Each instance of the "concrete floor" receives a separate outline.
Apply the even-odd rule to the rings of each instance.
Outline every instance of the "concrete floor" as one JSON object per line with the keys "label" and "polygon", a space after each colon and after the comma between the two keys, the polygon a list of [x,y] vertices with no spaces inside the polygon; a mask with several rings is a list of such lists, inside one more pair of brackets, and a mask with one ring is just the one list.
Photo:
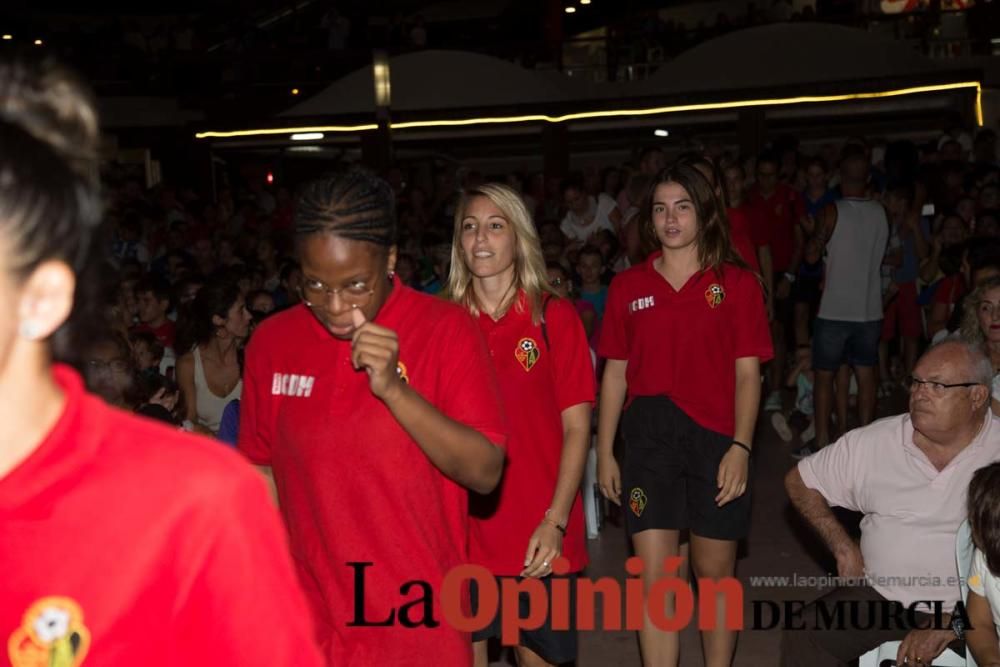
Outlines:
{"label": "concrete floor", "polygon": [[[790,445],[779,438],[770,423],[770,415],[762,412],[755,440],[755,462],[753,494],[752,526],[748,540],[741,546],[736,575],[744,585],[744,618],[747,625],[752,624],[753,600],[771,600],[779,603],[786,600],[812,601],[824,591],[818,588],[788,587],[752,587],[749,577],[768,576],[820,576],[835,571],[835,561],[799,520],[789,504],[783,485],[783,477],[796,462],[789,454],[797,440]],[[641,666],[635,632],[581,632],[577,667]],[[608,576],[624,580],[624,561],[629,556],[627,541],[622,528],[606,522],[599,537],[589,541],[590,565],[586,573],[593,578]],[[780,629],[768,630],[747,630],[740,634],[734,667],[766,667],[778,664]],[[688,628],[682,635],[680,666],[695,667],[703,664],[699,635],[695,628]],[[897,395],[880,407],[879,416],[901,413],[906,410],[906,395]],[[505,667],[514,664],[513,656],[501,655],[490,667]],[[856,525],[857,517],[844,515],[845,523]]]}

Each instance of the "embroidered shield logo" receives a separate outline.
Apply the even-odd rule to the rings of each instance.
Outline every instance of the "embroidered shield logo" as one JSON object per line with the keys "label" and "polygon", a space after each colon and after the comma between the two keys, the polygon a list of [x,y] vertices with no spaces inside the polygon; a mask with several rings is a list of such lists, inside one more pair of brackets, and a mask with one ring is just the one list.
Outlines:
{"label": "embroidered shield logo", "polygon": [[20,626],[13,632],[8,641],[8,654],[13,667],[77,667],[83,663],[91,643],[90,633],[83,623],[82,608],[72,598],[51,596],[40,599],[31,605],[25,613]]}
{"label": "embroidered shield logo", "polygon": [[725,297],[725,292],[722,286],[716,283],[714,283],[708,287],[705,292],[705,297],[708,304],[713,309],[719,306],[723,301]]}
{"label": "embroidered shield logo", "polygon": [[647,503],[647,498],[642,488],[636,487],[631,490],[629,500],[629,506],[633,513],[638,517],[640,517]]}
{"label": "embroidered shield logo", "polygon": [[530,371],[537,362],[540,356],[540,351],[536,342],[531,338],[522,338],[518,343],[514,352],[514,356],[526,372]]}

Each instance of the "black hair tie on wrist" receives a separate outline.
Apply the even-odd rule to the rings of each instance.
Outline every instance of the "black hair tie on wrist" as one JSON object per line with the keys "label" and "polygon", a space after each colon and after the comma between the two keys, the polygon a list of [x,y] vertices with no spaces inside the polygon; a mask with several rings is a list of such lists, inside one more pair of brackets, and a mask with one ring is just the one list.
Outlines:
{"label": "black hair tie on wrist", "polygon": [[748,456],[752,456],[752,449],[747,445],[741,442],[737,441],[732,441],[731,445],[737,446],[745,450]]}

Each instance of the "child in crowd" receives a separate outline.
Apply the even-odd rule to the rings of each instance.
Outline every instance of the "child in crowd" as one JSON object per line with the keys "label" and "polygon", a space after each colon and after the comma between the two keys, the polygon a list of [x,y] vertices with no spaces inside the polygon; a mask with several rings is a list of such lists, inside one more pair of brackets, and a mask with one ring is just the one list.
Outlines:
{"label": "child in crowd", "polygon": [[815,436],[813,393],[814,374],[812,368],[811,347],[807,344],[797,350],[795,364],[788,374],[786,381],[786,387],[795,387],[796,391],[795,407],[787,417],[782,411],[772,413],[772,424],[779,436],[786,442],[791,442],[794,437],[793,429],[800,431],[801,442],[806,442]]}
{"label": "child in crowd", "polygon": [[1000,463],[994,463],[975,472],[970,483],[967,496],[968,518],[975,548],[967,582],[968,592],[965,609],[969,622],[965,637],[968,649],[980,667],[1000,667],[1000,642],[997,629],[1000,624]]}
{"label": "child in crowd", "polygon": [[913,207],[914,195],[913,187],[894,187],[886,194],[884,203],[890,223],[890,240],[882,266],[883,284],[883,306],[884,316],[879,353],[881,382],[879,392],[880,397],[889,396],[894,388],[889,344],[899,335],[903,377],[910,375],[916,362],[919,343],[923,333],[923,327],[917,293],[917,280],[920,262],[928,255],[929,224],[921,219],[920,212]]}
{"label": "child in crowd", "polygon": [[263,290],[255,290],[248,294],[246,300],[248,310],[253,317],[255,324],[259,322],[275,311],[276,305],[274,297],[270,292]]}
{"label": "child in crowd", "polygon": [[164,354],[165,348],[152,332],[138,331],[129,334],[129,342],[131,350],[131,356],[137,373],[141,376],[159,375]]}
{"label": "child in crowd", "polygon": [[548,279],[555,292],[561,297],[572,301],[580,318],[583,323],[588,340],[592,348],[596,349],[597,335],[599,331],[599,323],[597,312],[592,303],[577,297],[569,272],[558,262],[546,262],[546,268]]}
{"label": "child in crowd", "polygon": [[580,277],[580,284],[579,297],[592,304],[596,310],[598,319],[603,317],[609,287],[603,282],[602,277],[604,270],[604,258],[600,250],[593,246],[586,246],[580,251],[576,269]]}

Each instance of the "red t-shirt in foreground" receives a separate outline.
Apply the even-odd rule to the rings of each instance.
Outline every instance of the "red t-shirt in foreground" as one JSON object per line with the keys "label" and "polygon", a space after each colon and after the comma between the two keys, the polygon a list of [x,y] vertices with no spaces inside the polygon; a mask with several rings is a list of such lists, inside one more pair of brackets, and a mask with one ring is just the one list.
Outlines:
{"label": "red t-shirt in foreground", "polygon": [[735,425],[735,362],[737,358],[757,357],[763,362],[769,360],[773,354],[762,289],[753,273],[725,264],[719,274],[712,270],[695,273],[678,292],[655,270],[654,261],[662,254],[658,251],[645,262],[616,275],[610,286],[599,350],[600,357],[627,361],[626,376],[629,400],[637,396],[665,395],[698,424],[732,438]]}
{"label": "red t-shirt in foreground", "polygon": [[[519,308],[515,305],[497,322],[485,313],[480,315],[479,324],[486,338],[498,379],[509,430],[506,465],[500,487],[488,496],[472,496],[472,561],[484,565],[497,575],[516,576],[522,571],[529,540],[549,507],[558,478],[563,448],[562,410],[583,403],[593,404],[595,394],[594,370],[585,332],[573,302],[551,297],[545,311],[547,345],[540,326],[534,324],[523,291]],[[587,563],[581,496],[578,492],[571,508],[563,542],[563,556],[570,560],[570,572],[581,571]]]}
{"label": "red t-shirt in foreground", "polygon": [[[440,584],[448,570],[468,562],[468,491],[442,474],[379,399],[371,393],[367,374],[352,367],[350,342],[333,338],[304,304],[267,319],[252,336],[246,356],[238,447],[255,463],[272,467],[279,492],[280,505],[289,528],[293,556],[315,616],[321,649],[333,666],[471,665],[471,638],[446,625],[440,611]],[[399,343],[399,372],[410,386],[445,415],[480,432],[495,443],[504,444],[505,430],[496,380],[482,336],[470,314],[457,305],[407,288],[397,280],[374,322],[397,332]],[[364,622],[381,622],[407,602],[423,596],[417,588],[401,595],[400,588],[414,579],[428,583],[434,591],[436,629],[403,627],[398,620],[390,627],[348,626],[355,618],[355,601],[362,596],[355,586],[356,563],[372,563],[365,571]],[[422,618],[419,607],[410,613],[410,620]]]}
{"label": "red t-shirt in foreground", "polygon": [[67,399],[60,419],[36,450],[0,480],[0,571],[0,638],[5,648],[0,664],[27,665],[259,666],[323,664],[313,639],[306,603],[289,560],[286,535],[260,475],[232,452],[219,445],[113,409],[84,391],[80,377],[64,366],[53,372]]}

